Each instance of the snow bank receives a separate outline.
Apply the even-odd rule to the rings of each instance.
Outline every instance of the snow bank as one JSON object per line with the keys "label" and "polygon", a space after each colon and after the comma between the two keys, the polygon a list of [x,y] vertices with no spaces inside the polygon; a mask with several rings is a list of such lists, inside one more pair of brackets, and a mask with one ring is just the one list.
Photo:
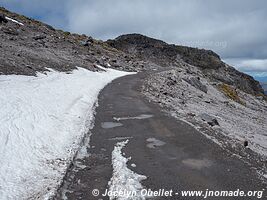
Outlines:
{"label": "snow bank", "polygon": [[22,26],[25,25],[23,23],[19,22],[18,21],[8,17],[5,17],[6,19],[13,22],[18,24]]}
{"label": "snow bank", "polygon": [[92,72],[82,68],[79,68],[70,74],[52,71],[45,74],[38,73],[37,77],[28,76],[6,75],[0,76],[0,103],[1,107],[0,112],[0,194],[1,200],[10,199],[47,199],[54,193],[64,174],[68,163],[75,153],[84,134],[87,133],[90,123],[93,119],[94,102],[96,102],[99,91],[108,83],[118,77],[129,74],[129,73],[109,69],[104,72]]}
{"label": "snow bank", "polygon": [[[113,175],[109,183],[109,193],[114,194],[114,196],[110,196],[110,200],[116,199],[117,200],[142,200],[146,198],[140,194],[143,187],[140,182],[146,179],[146,176],[142,175],[140,175],[132,171],[128,168],[127,167],[127,163],[129,159],[130,158],[125,158],[122,154],[122,148],[127,144],[129,140],[127,140],[122,142],[118,142],[114,148],[112,155]],[[120,192],[124,194],[129,194],[131,195],[127,197],[125,196],[117,196],[116,198],[116,194],[119,194]]]}

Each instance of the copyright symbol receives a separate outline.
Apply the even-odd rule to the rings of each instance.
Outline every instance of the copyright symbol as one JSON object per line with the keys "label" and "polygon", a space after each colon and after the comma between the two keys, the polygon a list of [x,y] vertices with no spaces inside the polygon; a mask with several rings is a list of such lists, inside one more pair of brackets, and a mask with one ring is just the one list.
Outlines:
{"label": "copyright symbol", "polygon": [[92,189],[92,195],[95,196],[99,196],[99,190],[98,189],[94,189],[93,191]]}

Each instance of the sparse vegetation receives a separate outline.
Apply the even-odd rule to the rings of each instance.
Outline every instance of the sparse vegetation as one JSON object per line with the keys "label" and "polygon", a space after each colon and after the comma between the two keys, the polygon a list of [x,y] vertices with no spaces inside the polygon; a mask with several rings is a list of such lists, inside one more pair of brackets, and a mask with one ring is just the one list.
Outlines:
{"label": "sparse vegetation", "polygon": [[66,36],[70,35],[71,33],[67,31],[63,31],[63,34]]}
{"label": "sparse vegetation", "polygon": [[108,51],[111,51],[117,53],[115,52],[119,52],[119,50],[115,48],[111,47],[111,46],[104,42],[103,42],[100,44],[103,48],[104,49]]}
{"label": "sparse vegetation", "polygon": [[246,103],[240,99],[240,98],[238,94],[238,93],[235,88],[227,84],[223,83],[219,85],[219,90],[222,92],[228,97],[234,101],[243,105],[246,105]]}

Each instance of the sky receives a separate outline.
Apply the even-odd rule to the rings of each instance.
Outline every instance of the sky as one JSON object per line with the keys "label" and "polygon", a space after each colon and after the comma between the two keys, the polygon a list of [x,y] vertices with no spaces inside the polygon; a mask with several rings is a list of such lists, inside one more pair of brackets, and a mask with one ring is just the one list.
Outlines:
{"label": "sky", "polygon": [[245,72],[252,75],[256,78],[267,79],[267,0],[47,0],[43,1],[31,0],[0,0],[0,5],[10,10],[45,22],[57,28],[67,30],[71,32],[87,34],[95,38],[105,40],[114,38],[122,34],[131,33],[139,33],[171,43],[201,48],[210,49],[218,53],[225,62],[232,65],[241,71]]}

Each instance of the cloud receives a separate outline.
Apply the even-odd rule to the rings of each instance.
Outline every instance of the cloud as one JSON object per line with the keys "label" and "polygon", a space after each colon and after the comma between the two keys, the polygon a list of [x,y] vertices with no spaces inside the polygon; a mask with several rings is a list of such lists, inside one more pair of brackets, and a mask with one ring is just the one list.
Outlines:
{"label": "cloud", "polygon": [[232,65],[238,69],[238,70],[246,72],[254,72],[254,73],[259,75],[260,74],[265,75],[263,74],[267,75],[267,59],[252,59],[236,58],[233,58],[229,59],[224,59],[225,62],[231,65]]}
{"label": "cloud", "polygon": [[[40,19],[57,27],[66,29],[72,32],[83,33],[104,40],[117,37],[122,34],[129,33],[140,33],[172,43],[197,47],[202,48],[211,49],[218,53],[222,58],[228,59],[232,59],[236,58],[246,60],[263,60],[267,59],[267,39],[266,35],[267,29],[267,1],[263,0],[252,1],[250,0],[235,0],[231,1],[211,0],[200,1],[196,0],[121,0],[63,0],[65,1],[55,0],[38,1],[32,0],[0,0],[0,4],[18,12]],[[259,63],[238,63],[239,70],[267,70],[263,67],[259,67]]]}
{"label": "cloud", "polygon": [[265,34],[267,30],[267,24],[265,20],[267,16],[267,1],[243,1],[245,0],[225,1],[208,0],[202,1],[193,0],[189,1],[169,0],[164,1],[160,0],[120,0],[106,1],[102,0],[94,1],[85,1],[79,0],[74,3],[69,0],[68,9],[68,28],[76,32],[83,32],[98,38],[103,39],[113,38],[121,34],[135,32],[158,38],[171,43],[196,46],[211,49],[217,52],[223,57],[227,58],[242,57],[249,57],[257,59],[267,58],[267,49],[266,51],[267,40]]}

